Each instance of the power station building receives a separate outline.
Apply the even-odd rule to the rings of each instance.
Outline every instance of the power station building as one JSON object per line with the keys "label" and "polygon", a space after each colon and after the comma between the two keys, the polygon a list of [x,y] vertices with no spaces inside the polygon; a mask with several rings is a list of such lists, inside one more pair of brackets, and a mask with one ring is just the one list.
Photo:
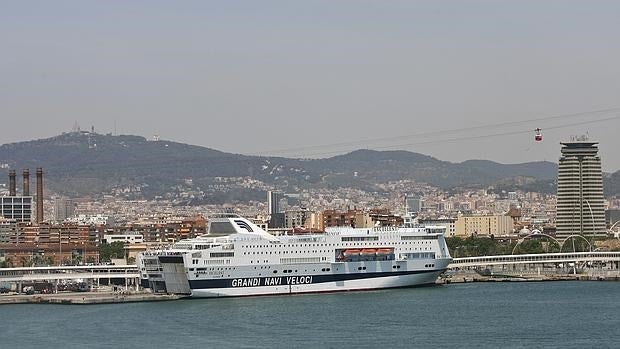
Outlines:
{"label": "power station building", "polygon": [[17,222],[31,222],[32,216],[32,204],[33,198],[30,196],[0,196],[0,215],[6,219],[13,220]]}
{"label": "power station building", "polygon": [[[22,195],[17,195],[16,188],[16,173],[14,169],[9,171],[9,196],[0,196],[0,215],[6,219],[13,220],[19,223],[26,222],[31,222],[33,217],[33,196],[30,196],[30,174],[28,169],[23,169],[23,190]],[[36,173],[37,175],[37,195],[35,204],[36,212],[36,222],[39,223],[43,221],[43,174],[42,169],[38,168]]]}
{"label": "power station building", "polygon": [[598,142],[591,142],[584,135],[567,142],[561,143],[562,147],[558,170],[556,233],[560,238],[575,234],[586,235],[602,235],[606,233],[601,159],[598,155]]}

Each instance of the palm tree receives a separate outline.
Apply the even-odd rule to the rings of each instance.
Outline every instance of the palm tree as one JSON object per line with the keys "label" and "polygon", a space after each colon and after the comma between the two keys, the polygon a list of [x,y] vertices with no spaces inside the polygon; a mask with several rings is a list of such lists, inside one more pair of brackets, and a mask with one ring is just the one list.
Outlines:
{"label": "palm tree", "polygon": [[45,257],[44,258],[44,265],[48,266],[52,266],[50,265],[54,264],[53,258],[51,256],[47,256]]}
{"label": "palm tree", "polygon": [[22,267],[29,267],[32,265],[32,261],[31,257],[30,259],[24,256],[23,255],[20,259],[20,261],[22,265]]}
{"label": "palm tree", "polygon": [[75,265],[80,265],[82,260],[82,256],[79,254],[77,254],[72,257],[72,264]]}
{"label": "palm tree", "polygon": [[42,260],[41,256],[37,255],[36,255],[32,257],[31,262],[31,266],[40,266],[42,264]]}

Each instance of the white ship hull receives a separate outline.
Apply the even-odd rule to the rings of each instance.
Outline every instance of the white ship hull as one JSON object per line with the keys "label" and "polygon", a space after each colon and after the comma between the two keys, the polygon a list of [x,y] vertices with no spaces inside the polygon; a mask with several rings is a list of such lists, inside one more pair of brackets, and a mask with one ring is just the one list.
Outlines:
{"label": "white ship hull", "polygon": [[425,261],[395,261],[336,263],[299,265],[299,274],[294,268],[292,273],[278,276],[277,274],[258,274],[245,269],[230,277],[212,278],[190,278],[189,283],[192,297],[229,297],[307,293],[336,292],[410,287],[435,284],[436,280],[452,260],[448,258]]}
{"label": "white ship hull", "polygon": [[434,284],[443,270],[437,270],[416,274],[389,276],[351,280],[293,285],[244,287],[218,288],[192,289],[191,297],[204,298],[273,295],[332,292],[340,292],[369,290],[410,287],[428,285]]}

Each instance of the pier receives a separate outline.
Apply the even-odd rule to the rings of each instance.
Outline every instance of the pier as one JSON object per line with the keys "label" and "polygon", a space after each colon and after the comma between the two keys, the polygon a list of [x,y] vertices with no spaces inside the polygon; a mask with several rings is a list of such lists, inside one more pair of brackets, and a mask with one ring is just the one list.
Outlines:
{"label": "pier", "polygon": [[28,295],[22,294],[8,295],[0,297],[0,305],[5,304],[101,304],[120,303],[143,302],[164,301],[177,300],[184,297],[179,295],[159,294],[155,294],[144,291],[136,292],[79,292],[65,293]]}
{"label": "pier", "polygon": [[0,284],[17,284],[17,292],[21,292],[24,285],[31,284],[38,282],[48,282],[54,284],[56,287],[63,281],[79,280],[84,282],[90,281],[90,285],[99,286],[101,280],[107,280],[108,285],[114,279],[123,279],[126,291],[131,288],[138,290],[140,276],[137,265],[95,265],[93,266],[64,266],[34,267],[0,268]]}
{"label": "pier", "polygon": [[605,252],[596,251],[592,252],[552,253],[539,254],[505,255],[454,258],[453,262],[448,266],[448,270],[443,279],[455,282],[480,281],[524,281],[529,280],[542,281],[565,280],[620,280],[620,252]]}

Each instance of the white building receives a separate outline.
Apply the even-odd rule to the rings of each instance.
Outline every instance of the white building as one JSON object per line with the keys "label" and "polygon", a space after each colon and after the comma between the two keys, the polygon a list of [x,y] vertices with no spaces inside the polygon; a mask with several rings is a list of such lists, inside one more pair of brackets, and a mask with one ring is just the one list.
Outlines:
{"label": "white building", "polygon": [[68,222],[75,223],[79,225],[113,225],[113,218],[111,217],[99,214],[95,215],[88,215],[80,214],[80,215],[73,217],[67,219]]}
{"label": "white building", "polygon": [[1,216],[7,219],[13,219],[19,222],[30,222],[32,218],[32,208],[33,196],[0,196],[0,216]]}
{"label": "white building", "polygon": [[106,243],[110,244],[114,242],[123,242],[127,244],[136,244],[144,242],[144,238],[142,234],[125,233],[123,234],[104,234],[104,239],[103,237],[102,243]]}
{"label": "white building", "polygon": [[573,234],[597,234],[602,235],[606,233],[601,159],[598,155],[598,143],[589,141],[584,136],[569,142],[562,143],[561,156],[559,160],[558,170],[556,231],[559,236],[567,236]]}

